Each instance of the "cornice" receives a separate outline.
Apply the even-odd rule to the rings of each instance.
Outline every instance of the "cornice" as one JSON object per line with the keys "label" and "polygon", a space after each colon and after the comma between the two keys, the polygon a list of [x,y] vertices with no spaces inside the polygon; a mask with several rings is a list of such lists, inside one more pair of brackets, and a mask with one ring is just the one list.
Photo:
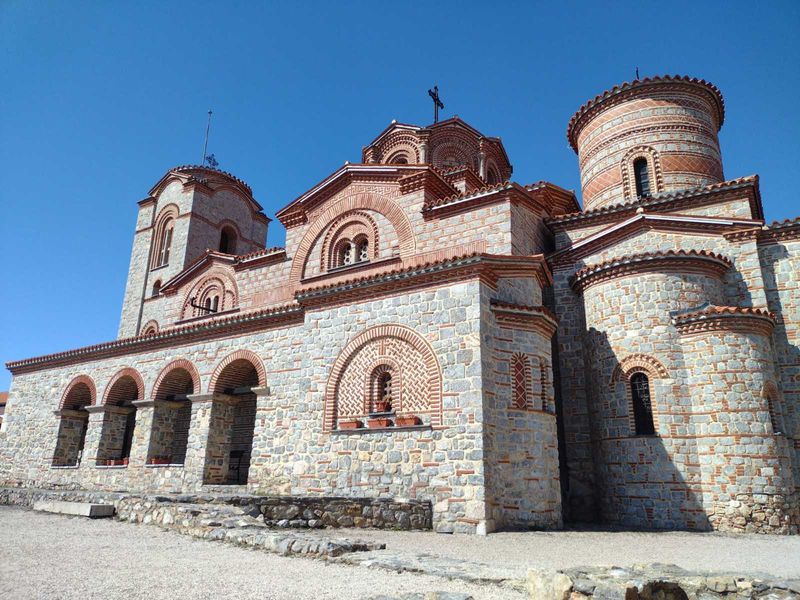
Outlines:
{"label": "cornice", "polygon": [[779,222],[774,222],[768,226],[763,227],[759,232],[758,239],[758,244],[772,244],[787,241],[797,240],[800,239],[800,217],[789,219]]}
{"label": "cornice", "polygon": [[548,285],[553,281],[542,255],[528,256],[495,255],[473,252],[436,261],[431,261],[325,284],[305,286],[294,293],[297,303],[307,308],[330,304],[340,304],[373,299],[377,297],[461,280],[478,279],[495,289],[499,278],[536,277],[542,286]]}
{"label": "cornice", "polygon": [[436,169],[429,168],[399,178],[400,193],[404,195],[420,190],[424,190],[427,194],[431,194],[435,197],[444,197],[459,193],[458,190],[449,183]]}
{"label": "cornice", "polygon": [[632,97],[649,93],[659,89],[690,89],[696,93],[700,93],[710,100],[716,111],[716,123],[718,129],[723,125],[725,113],[723,96],[716,86],[702,79],[676,75],[664,75],[635,80],[615,86],[582,105],[569,121],[567,129],[567,138],[571,147],[577,152],[577,138],[581,129],[600,112],[609,106],[627,100]]}
{"label": "cornice", "polygon": [[554,335],[558,325],[558,319],[550,310],[543,306],[533,306],[510,303],[493,299],[490,302],[490,307],[495,316],[495,320],[500,327],[507,327],[540,333],[549,339]]}
{"label": "cornice", "polygon": [[212,320],[190,325],[165,329],[151,335],[126,338],[58,353],[25,359],[6,363],[6,367],[14,374],[33,372],[44,369],[148,351],[222,337],[254,331],[275,328],[302,321],[304,317],[303,308],[295,304],[290,304],[246,313],[240,313],[224,319]]}
{"label": "cornice", "polygon": [[692,273],[704,274],[721,278],[732,265],[730,260],[720,255],[706,251],[689,250],[691,251],[674,251],[638,254],[608,261],[581,269],[570,279],[570,285],[577,293],[581,293],[589,287],[618,278],[652,272],[662,273],[667,272]]}
{"label": "cornice", "polygon": [[775,318],[774,314],[764,310],[753,308],[718,306],[709,305],[700,309],[673,315],[672,321],[678,331],[682,335],[696,335],[716,331],[728,331],[744,333],[752,333],[768,337],[772,334],[775,324]]}
{"label": "cornice", "polygon": [[669,192],[662,192],[653,196],[629,202],[606,206],[586,211],[571,213],[546,220],[546,224],[553,230],[567,230],[599,224],[616,220],[628,214],[634,214],[639,207],[653,211],[677,208],[688,205],[695,207],[727,200],[741,190],[748,190],[752,213],[756,219],[763,218],[757,174],[701,187]]}
{"label": "cornice", "polygon": [[718,235],[755,226],[760,226],[761,222],[748,219],[727,218],[663,213],[650,214],[637,211],[633,216],[594,233],[548,255],[548,262],[553,266],[564,267],[593,254],[599,250],[627,238],[630,234],[648,230],[702,233],[710,235]]}

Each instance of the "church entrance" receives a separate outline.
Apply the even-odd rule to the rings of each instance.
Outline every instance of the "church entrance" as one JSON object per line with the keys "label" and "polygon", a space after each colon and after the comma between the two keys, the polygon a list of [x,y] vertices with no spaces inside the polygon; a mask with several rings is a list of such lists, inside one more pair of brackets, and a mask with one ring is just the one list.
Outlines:
{"label": "church entrance", "polygon": [[256,396],[252,389],[259,386],[258,373],[252,363],[245,358],[229,363],[221,373],[213,390],[214,396],[212,402],[203,483],[217,485],[245,485],[248,481],[256,417]]}

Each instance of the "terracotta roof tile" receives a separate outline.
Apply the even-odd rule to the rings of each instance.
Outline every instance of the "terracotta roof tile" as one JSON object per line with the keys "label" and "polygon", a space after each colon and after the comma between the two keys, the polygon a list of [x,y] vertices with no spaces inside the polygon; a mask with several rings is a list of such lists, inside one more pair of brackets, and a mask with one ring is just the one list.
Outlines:
{"label": "terracotta roof tile", "polygon": [[587,266],[579,270],[573,278],[580,279],[593,272],[603,270],[609,267],[620,265],[630,262],[637,262],[652,259],[687,258],[693,258],[698,257],[715,259],[728,265],[732,265],[731,261],[722,255],[705,250],[682,250],[659,252],[651,252],[613,259],[594,265]]}

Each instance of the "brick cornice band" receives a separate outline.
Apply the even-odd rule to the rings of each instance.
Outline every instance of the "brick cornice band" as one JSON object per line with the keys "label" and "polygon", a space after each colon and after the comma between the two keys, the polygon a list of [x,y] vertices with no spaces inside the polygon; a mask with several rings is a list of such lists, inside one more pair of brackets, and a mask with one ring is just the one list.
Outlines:
{"label": "brick cornice band", "polygon": [[775,318],[773,314],[763,310],[751,308],[709,306],[702,309],[673,317],[673,323],[681,335],[695,335],[718,331],[736,332],[761,335],[767,337],[771,336],[775,325]]}
{"label": "brick cornice band", "polygon": [[586,267],[577,272],[570,282],[571,286],[578,293],[582,293],[586,289],[594,285],[622,277],[651,272],[697,273],[721,278],[733,264],[728,259],[720,255],[705,251],[673,251],[661,253],[648,253],[630,256],[605,262],[597,265]]}

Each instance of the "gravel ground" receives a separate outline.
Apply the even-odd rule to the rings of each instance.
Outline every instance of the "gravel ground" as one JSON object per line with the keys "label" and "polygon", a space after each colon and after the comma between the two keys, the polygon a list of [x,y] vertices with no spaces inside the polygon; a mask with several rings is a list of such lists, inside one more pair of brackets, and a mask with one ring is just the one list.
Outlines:
{"label": "gravel ground", "polygon": [[394,573],[375,569],[326,563],[320,560],[285,557],[187,537],[150,526],[140,526],[108,520],[93,520],[32,512],[12,507],[0,507],[0,598],[19,600],[35,598],[126,599],[260,599],[361,599],[383,594],[396,595],[409,592],[445,591],[470,593],[477,600],[521,600],[523,595],[510,589],[475,585],[428,576]]}
{"label": "gravel ground", "polygon": [[672,563],[690,570],[713,571],[729,571],[745,574],[762,573],[784,578],[800,578],[800,536],[674,532],[581,531],[495,533],[488,536],[458,536],[437,534],[429,532],[385,532],[373,530],[337,530],[344,537],[359,537],[365,540],[379,540],[387,543],[387,549],[402,553],[422,553],[505,566],[552,568],[565,568],[581,566],[628,566],[645,563]]}

